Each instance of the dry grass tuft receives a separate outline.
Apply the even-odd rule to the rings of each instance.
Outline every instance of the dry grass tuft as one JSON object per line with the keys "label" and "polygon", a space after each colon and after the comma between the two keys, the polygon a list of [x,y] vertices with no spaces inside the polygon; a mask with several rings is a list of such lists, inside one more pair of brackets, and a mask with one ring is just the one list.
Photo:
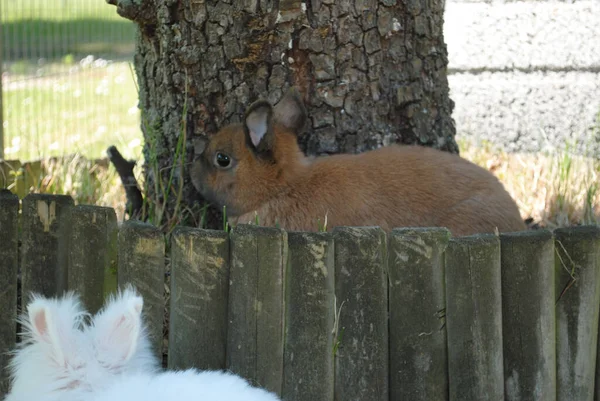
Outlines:
{"label": "dry grass tuft", "polygon": [[535,153],[531,154],[509,154],[486,145],[476,146],[466,142],[460,142],[461,156],[493,172],[517,202],[523,218],[533,218],[534,222],[549,229],[584,224],[597,224],[599,220],[600,193],[598,189],[598,180],[600,172],[600,161],[571,154],[568,149],[554,154]]}
{"label": "dry grass tuft", "polygon": [[123,220],[126,198],[121,182],[114,168],[110,166],[107,159],[90,160],[78,154],[45,159],[37,161],[22,163],[14,161],[0,161],[0,187],[6,187],[21,198],[30,193],[59,194],[70,195],[74,200],[75,204],[87,204],[111,207],[115,209],[119,221]]}

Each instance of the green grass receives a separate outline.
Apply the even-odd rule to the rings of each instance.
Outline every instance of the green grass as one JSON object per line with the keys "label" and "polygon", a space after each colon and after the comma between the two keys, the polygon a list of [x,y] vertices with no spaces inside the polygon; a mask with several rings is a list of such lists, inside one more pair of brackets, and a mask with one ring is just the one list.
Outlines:
{"label": "green grass", "polygon": [[69,73],[46,76],[17,78],[11,81],[3,82],[4,98],[4,110],[5,158],[26,161],[45,157],[76,153],[80,153],[89,158],[102,158],[107,147],[114,144],[121,150],[125,157],[140,158],[142,139],[139,123],[138,96],[130,65],[123,62],[111,64],[106,67],[78,68]]}
{"label": "green grass", "polygon": [[129,58],[134,49],[134,37],[135,27],[134,23],[119,16],[116,11],[116,7],[109,5],[103,0],[0,0],[2,28],[3,60],[8,63],[18,60],[56,59],[72,53],[77,57],[89,54],[114,58]]}
{"label": "green grass", "polygon": [[138,95],[129,61],[133,56],[135,24],[117,15],[116,7],[109,5],[103,0],[0,0],[4,70],[2,81],[3,94],[5,158],[24,161],[52,156],[79,153],[89,158],[103,157],[107,146],[116,145],[126,158],[141,158],[142,137],[139,126]]}

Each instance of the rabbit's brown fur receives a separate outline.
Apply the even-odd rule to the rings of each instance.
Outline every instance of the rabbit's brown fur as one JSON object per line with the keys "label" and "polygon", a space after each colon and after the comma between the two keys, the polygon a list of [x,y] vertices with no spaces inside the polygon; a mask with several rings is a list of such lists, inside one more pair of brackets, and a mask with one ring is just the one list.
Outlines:
{"label": "rabbit's brown fur", "polygon": [[[486,170],[456,155],[426,147],[394,145],[355,155],[348,154],[310,158],[304,156],[298,146],[296,135],[304,121],[304,111],[297,94],[291,93],[272,112],[266,102],[256,103],[248,109],[246,123],[226,126],[208,141],[200,146],[191,173],[193,184],[207,199],[220,206],[226,205],[230,223],[255,222],[255,211],[261,225],[272,226],[277,224],[287,230],[316,231],[327,215],[328,227],[343,226],[380,226],[387,231],[397,227],[447,227],[455,236],[494,231],[495,227],[501,232],[518,231],[526,229],[516,204],[495,176]],[[249,135],[253,123],[250,117],[259,119],[258,131],[267,126],[267,131],[255,147]],[[215,159],[216,152],[228,155],[232,161],[232,167],[226,169],[218,168]]]}

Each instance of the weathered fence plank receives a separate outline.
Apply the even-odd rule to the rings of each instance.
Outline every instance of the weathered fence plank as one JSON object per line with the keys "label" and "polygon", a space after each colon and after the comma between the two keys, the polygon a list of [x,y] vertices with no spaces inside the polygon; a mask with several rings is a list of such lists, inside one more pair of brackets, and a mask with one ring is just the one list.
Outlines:
{"label": "weathered fence plank", "polygon": [[288,268],[286,274],[286,317],[283,396],[287,401],[333,401],[334,392],[333,333],[335,316],[334,301],[335,292],[334,281],[334,246],[333,237],[328,233],[289,232],[288,237]]}
{"label": "weathered fence plank", "polygon": [[16,333],[17,299],[18,250],[18,224],[19,198],[7,190],[0,190],[0,315],[0,400],[9,389],[8,372],[6,368],[9,359],[7,352],[13,349],[15,345]]}
{"label": "weathered fence plank", "polygon": [[287,258],[287,233],[281,229],[244,225],[237,225],[230,234],[231,260],[228,316],[227,357],[227,367],[258,385],[281,395],[283,375],[284,275]]}
{"label": "weathered fence plank", "polygon": [[229,277],[229,239],[226,231],[204,230],[180,227],[173,232],[171,246],[171,282],[168,365],[170,369],[184,369],[195,367],[200,369],[217,370],[225,368],[226,350]]}
{"label": "weathered fence plank", "polygon": [[389,397],[388,311],[387,287],[388,289],[386,238],[384,231],[377,227],[354,228],[350,227],[338,227],[333,230],[335,243],[335,277],[337,318],[336,333],[334,346],[336,358],[335,383],[335,400],[354,400],[387,401]]}
{"label": "weathered fence plank", "polygon": [[551,232],[542,230],[501,234],[501,258],[504,368],[505,396],[507,401],[532,401],[537,400],[552,401],[556,400],[556,343],[554,242]]}
{"label": "weathered fence plank", "polygon": [[116,216],[114,209],[110,208],[85,205],[79,205],[68,210],[70,224],[62,226],[60,243],[61,249],[67,256],[67,289],[78,291],[87,310],[91,313],[95,313],[102,308],[106,295],[115,292],[117,288],[117,244],[118,230]]}
{"label": "weathered fence plank", "polygon": [[583,226],[555,230],[556,297],[557,345],[557,399],[561,401],[592,401],[594,397],[594,390],[600,297],[600,228],[595,226]]}
{"label": "weathered fence plank", "polygon": [[58,195],[30,194],[22,200],[22,214],[21,275],[24,303],[28,302],[27,297],[32,291],[50,297],[59,295],[66,290],[67,280],[66,274],[67,266],[67,259],[65,254],[59,251],[60,226],[71,224],[65,217],[63,211],[73,207],[73,200],[70,196]]}
{"label": "weathered fence plank", "polygon": [[163,329],[165,309],[164,291],[165,287],[165,251],[164,236],[157,227],[137,221],[131,220],[123,223],[120,228],[118,238],[118,284],[121,289],[129,284],[134,285],[144,299],[144,314],[153,346],[157,356],[162,356],[163,340]]}
{"label": "weathered fence plank", "polygon": [[450,240],[446,253],[446,315],[448,346],[449,401],[482,400],[502,400],[504,396],[501,289],[500,244],[498,237],[491,235],[480,235]]}
{"label": "weathered fence plank", "polygon": [[447,349],[447,340],[443,314],[446,307],[445,288],[445,268],[444,253],[450,238],[450,232],[446,229],[417,229],[407,228],[393,230],[389,240],[388,263],[389,270],[390,340],[390,400],[405,400],[418,401],[445,400],[448,392]]}

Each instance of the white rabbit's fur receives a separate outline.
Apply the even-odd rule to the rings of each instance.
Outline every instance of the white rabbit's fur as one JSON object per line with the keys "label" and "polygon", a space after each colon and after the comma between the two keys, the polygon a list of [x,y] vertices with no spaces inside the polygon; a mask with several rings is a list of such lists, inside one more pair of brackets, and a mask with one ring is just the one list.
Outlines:
{"label": "white rabbit's fur", "polygon": [[90,324],[84,324],[89,315],[82,307],[78,296],[71,292],[58,299],[50,299],[35,295],[27,308],[27,314],[20,319],[23,329],[21,345],[15,352],[10,365],[12,380],[11,390],[4,401],[169,401],[173,400],[184,401],[279,401],[276,396],[264,390],[252,387],[242,377],[222,372],[200,372],[192,369],[178,372],[160,372],[156,358],[152,353],[141,315],[144,300],[130,287],[109,300],[105,307],[93,317]]}
{"label": "white rabbit's fur", "polygon": [[136,400],[151,401],[273,401],[279,400],[275,395],[259,388],[251,387],[244,379],[229,373],[213,371],[200,372],[191,369],[185,371],[167,372],[154,376],[146,374],[141,374],[125,376],[109,389],[93,399],[93,401],[132,401]]}

